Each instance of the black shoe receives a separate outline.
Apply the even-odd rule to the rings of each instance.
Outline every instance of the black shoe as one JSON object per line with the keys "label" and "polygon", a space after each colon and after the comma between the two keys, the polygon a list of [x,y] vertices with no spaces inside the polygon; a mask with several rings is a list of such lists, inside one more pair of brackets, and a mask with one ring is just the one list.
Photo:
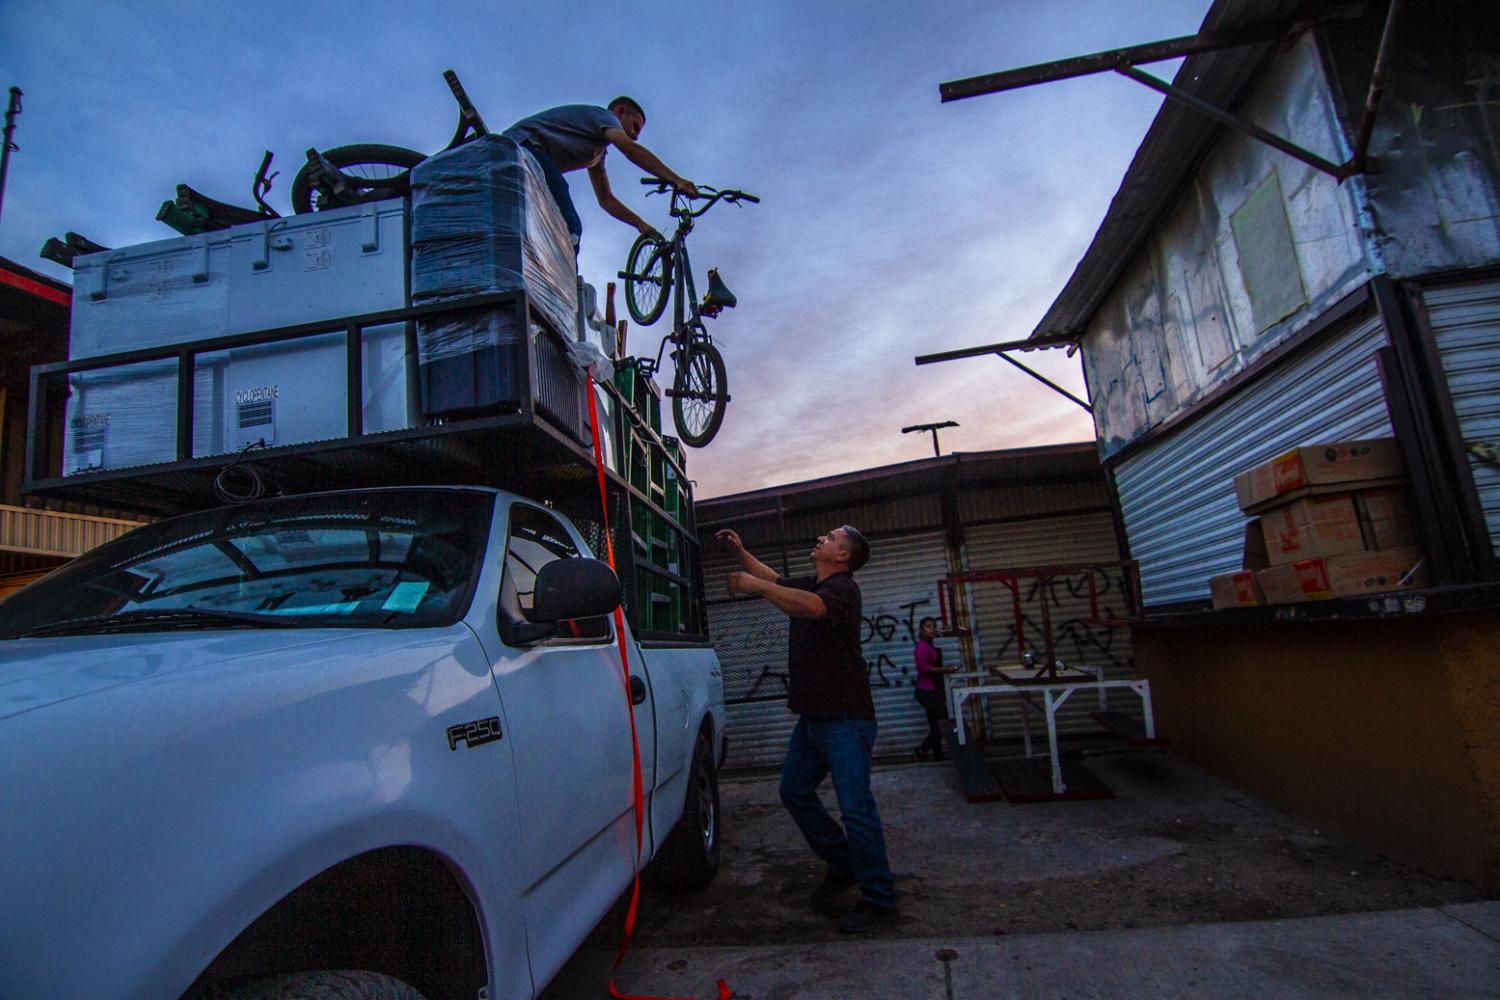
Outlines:
{"label": "black shoe", "polygon": [[914,755],[918,761],[923,762],[927,761],[931,757],[931,752],[924,746],[918,746],[914,751]]}
{"label": "black shoe", "polygon": [[839,921],[838,928],[840,932],[851,934],[864,933],[897,925],[899,918],[899,909],[895,907],[879,907],[863,899],[850,912]]}
{"label": "black shoe", "polygon": [[830,870],[819,885],[813,891],[807,900],[814,910],[825,910],[833,906],[844,893],[859,882],[852,873],[836,873]]}

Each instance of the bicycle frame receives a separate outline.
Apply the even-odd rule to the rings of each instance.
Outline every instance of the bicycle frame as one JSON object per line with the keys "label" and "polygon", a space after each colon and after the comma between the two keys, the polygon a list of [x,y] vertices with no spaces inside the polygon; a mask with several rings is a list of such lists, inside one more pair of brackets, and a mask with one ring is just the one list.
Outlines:
{"label": "bicycle frame", "polygon": [[673,320],[672,331],[662,340],[654,365],[659,369],[666,344],[670,341],[678,351],[696,342],[713,342],[703,321],[704,314],[697,294],[686,244],[686,236],[692,231],[695,219],[705,213],[725,192],[714,192],[703,206],[694,211],[689,206],[689,200],[673,191],[670,214],[678,220],[676,228],[667,246],[668,261],[672,268]]}

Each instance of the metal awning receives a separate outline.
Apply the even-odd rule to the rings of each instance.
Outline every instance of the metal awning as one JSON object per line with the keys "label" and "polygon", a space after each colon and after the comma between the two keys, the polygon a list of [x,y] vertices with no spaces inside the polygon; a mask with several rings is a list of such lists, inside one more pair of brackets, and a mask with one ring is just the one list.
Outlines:
{"label": "metal awning", "polygon": [[[1364,117],[1351,143],[1356,153],[1344,164],[1334,164],[1239,118],[1234,114],[1279,46],[1317,21],[1358,16],[1380,8],[1371,3],[1320,2],[1305,0],[1218,0],[1207,14],[1197,35],[1140,45],[942,84],[941,93],[945,102],[1089,73],[1116,72],[1168,95],[1141,144],[1091,244],[1057,298],[1032,333],[1029,342],[1076,341],[1164,213],[1175,203],[1179,191],[1223,125],[1235,128],[1341,179],[1365,169],[1363,152],[1372,125],[1401,0],[1394,0],[1385,9],[1386,28],[1377,57]],[[1138,69],[1140,64],[1187,56],[1170,85]],[[955,357],[994,353],[1013,361],[994,348],[946,353]]]}

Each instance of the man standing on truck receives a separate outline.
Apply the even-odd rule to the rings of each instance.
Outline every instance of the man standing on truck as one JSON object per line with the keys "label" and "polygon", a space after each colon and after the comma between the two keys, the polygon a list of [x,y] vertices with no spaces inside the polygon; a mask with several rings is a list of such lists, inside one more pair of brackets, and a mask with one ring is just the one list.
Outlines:
{"label": "man standing on truck", "polygon": [[538,161],[577,250],[581,237],[582,225],[563,174],[586,167],[600,207],[613,217],[636,228],[641,233],[653,232],[653,228],[617,199],[612,192],[604,164],[607,148],[612,145],[634,164],[651,175],[663,179],[690,196],[697,196],[696,186],[667,167],[651,151],[636,141],[647,119],[638,102],[627,96],[616,97],[606,108],[588,105],[565,105],[546,110],[515,123],[502,134],[526,147]]}
{"label": "man standing on truck", "polygon": [[[827,909],[848,889],[858,882],[862,899],[839,922],[840,932],[859,933],[896,924],[900,914],[876,803],[870,787],[871,759],[877,728],[867,668],[860,651],[862,596],[852,574],[868,561],[869,544],[853,526],[845,525],[820,536],[810,554],[813,576],[784,578],[745,549],[736,531],[724,528],[715,536],[739,561],[744,570],[729,574],[728,592],[761,597],[789,616],[788,708],[799,717],[790,739],[780,785],[780,797],[813,851],[828,864],[826,875],[809,900],[815,909]],[[831,773],[843,823],[834,821],[817,794],[818,784]]]}

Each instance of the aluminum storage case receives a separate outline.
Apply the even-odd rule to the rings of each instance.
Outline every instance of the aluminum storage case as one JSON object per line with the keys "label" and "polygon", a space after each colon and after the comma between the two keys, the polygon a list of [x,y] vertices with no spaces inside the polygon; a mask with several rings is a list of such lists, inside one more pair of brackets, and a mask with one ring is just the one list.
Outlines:
{"label": "aluminum storage case", "polygon": [[[233,453],[253,445],[267,447],[346,437],[348,430],[344,389],[346,368],[345,334],[335,333],[292,341],[199,354],[195,361],[192,458]],[[63,457],[63,475],[176,461],[177,361],[170,359],[73,374],[69,377]],[[402,325],[387,325],[366,331],[363,346],[362,433],[375,433],[412,427],[410,376]]]}
{"label": "aluminum storage case", "polygon": [[[177,459],[177,361],[163,360],[69,375],[63,446],[62,475],[171,462]],[[212,372],[201,368],[194,378],[194,424],[202,428],[213,421]]]}
{"label": "aluminum storage case", "polygon": [[[407,305],[409,208],[404,198],[254,223],[219,232],[161,241],[78,258],[69,357],[76,360],[397,309]],[[345,436],[348,432],[344,390],[346,365],[345,333],[332,334],[198,355],[194,383],[194,457],[235,452],[251,444],[292,444]],[[175,429],[165,415],[176,411],[176,361],[165,361],[73,375],[69,380],[63,474],[175,461]],[[367,328],[362,353],[362,431],[369,434],[414,426],[415,368],[408,358],[403,324]]]}
{"label": "aluminum storage case", "polygon": [[77,257],[68,357],[73,360],[401,308],[410,303],[407,287],[408,206],[403,198],[247,224],[222,231],[154,242]]}

